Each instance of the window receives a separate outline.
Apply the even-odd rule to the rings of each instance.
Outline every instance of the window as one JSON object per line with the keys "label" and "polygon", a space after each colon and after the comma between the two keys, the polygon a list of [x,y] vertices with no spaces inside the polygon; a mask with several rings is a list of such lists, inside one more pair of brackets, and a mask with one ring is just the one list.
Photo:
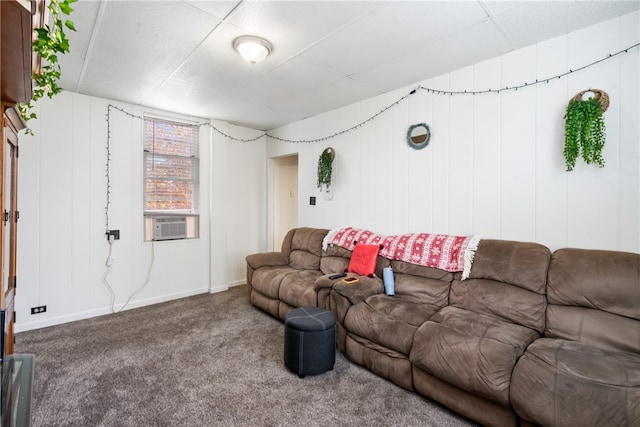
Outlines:
{"label": "window", "polygon": [[145,240],[170,240],[190,238],[197,238],[199,233],[199,126],[153,118],[145,117],[143,143]]}

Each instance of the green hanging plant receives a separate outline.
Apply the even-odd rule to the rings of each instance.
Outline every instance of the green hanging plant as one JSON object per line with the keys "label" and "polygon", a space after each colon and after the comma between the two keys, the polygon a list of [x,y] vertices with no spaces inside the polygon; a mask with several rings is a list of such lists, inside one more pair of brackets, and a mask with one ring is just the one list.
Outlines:
{"label": "green hanging plant", "polygon": [[322,152],[318,160],[317,175],[317,187],[320,188],[324,185],[329,186],[331,185],[332,173],[332,163],[334,159],[335,154],[332,148],[329,147]]}
{"label": "green hanging plant", "polygon": [[[35,102],[46,95],[51,98],[63,90],[57,85],[61,75],[58,59],[59,54],[69,53],[69,42],[65,33],[65,28],[76,32],[73,22],[67,19],[63,23],[64,15],[69,15],[73,10],[70,5],[78,0],[49,0],[47,7],[51,15],[52,26],[46,24],[41,28],[33,28],[37,36],[32,45],[32,50],[42,58],[43,64],[38,72],[34,73],[32,77],[34,83],[32,100],[25,103],[21,103],[17,106],[22,118],[26,121],[37,118],[36,114],[31,111]],[[26,133],[33,134],[31,130],[27,129]]]}
{"label": "green hanging plant", "polygon": [[[581,157],[588,164],[595,164],[603,168],[605,163],[602,153],[605,142],[605,125],[603,114],[608,106],[608,96],[605,92],[597,90],[582,91],[572,98],[568,105],[565,117],[565,144],[563,153],[565,158],[567,171],[572,171],[575,166],[577,158]],[[587,92],[594,92],[597,96],[583,101],[582,96]]]}

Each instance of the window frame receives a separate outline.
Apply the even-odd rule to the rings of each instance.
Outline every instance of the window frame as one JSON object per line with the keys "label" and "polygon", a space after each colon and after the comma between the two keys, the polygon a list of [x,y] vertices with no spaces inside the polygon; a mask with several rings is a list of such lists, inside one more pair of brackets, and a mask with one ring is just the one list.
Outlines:
{"label": "window frame", "polygon": [[[184,119],[161,117],[153,114],[143,113],[142,144],[142,186],[143,191],[142,204],[144,227],[144,242],[195,239],[199,239],[200,217],[200,172],[201,168],[200,135],[199,124]],[[190,179],[177,179],[181,181],[190,182],[191,192],[190,208],[182,209],[147,209],[148,203],[148,181],[154,179],[162,181],[162,177],[153,176],[149,178],[148,169],[149,156],[159,155],[168,160],[177,160],[191,158]],[[171,126],[193,127],[194,137],[190,142],[191,146],[191,152],[189,156],[174,154],[160,154],[147,149],[147,121],[167,124]],[[157,219],[180,218],[186,217],[187,229],[184,237],[157,239],[155,232]],[[176,181],[169,176],[166,181]],[[152,138],[157,135],[154,127]]]}

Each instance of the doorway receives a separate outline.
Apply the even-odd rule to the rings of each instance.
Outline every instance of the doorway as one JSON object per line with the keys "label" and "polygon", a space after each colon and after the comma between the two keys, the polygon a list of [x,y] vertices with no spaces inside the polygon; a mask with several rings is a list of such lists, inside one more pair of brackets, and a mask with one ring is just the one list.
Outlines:
{"label": "doorway", "polygon": [[272,251],[280,251],[284,237],[288,231],[298,226],[298,154],[273,158],[273,218],[273,244]]}

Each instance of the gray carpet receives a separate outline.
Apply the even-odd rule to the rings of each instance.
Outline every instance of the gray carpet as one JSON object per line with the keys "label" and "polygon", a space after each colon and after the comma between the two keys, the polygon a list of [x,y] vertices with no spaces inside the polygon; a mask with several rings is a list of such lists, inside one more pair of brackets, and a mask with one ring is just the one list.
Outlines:
{"label": "gray carpet", "polygon": [[416,394],[408,392],[346,359],[341,353],[337,353],[335,370],[302,379],[287,370],[283,363],[283,323],[248,304],[247,286],[239,286],[222,293],[200,295],[115,314],[17,334],[15,352],[36,354],[33,414],[33,426],[354,426],[471,426],[471,422]]}

